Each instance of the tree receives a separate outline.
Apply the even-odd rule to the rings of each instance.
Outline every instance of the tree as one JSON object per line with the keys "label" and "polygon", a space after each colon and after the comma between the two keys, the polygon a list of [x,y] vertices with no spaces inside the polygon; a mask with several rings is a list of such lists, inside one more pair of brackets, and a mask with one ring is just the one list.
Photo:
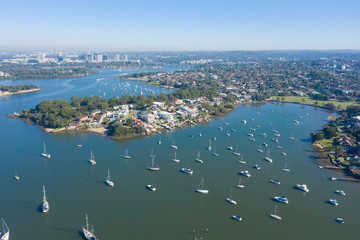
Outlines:
{"label": "tree", "polygon": [[315,141],[319,141],[323,139],[324,139],[324,134],[319,133],[316,133],[312,134],[312,143],[317,142]]}
{"label": "tree", "polygon": [[333,137],[337,136],[337,132],[335,127],[326,127],[323,129],[324,135],[324,137],[327,139],[329,139]]}
{"label": "tree", "polygon": [[130,117],[126,119],[126,123],[128,126],[132,126],[133,122],[133,119]]}

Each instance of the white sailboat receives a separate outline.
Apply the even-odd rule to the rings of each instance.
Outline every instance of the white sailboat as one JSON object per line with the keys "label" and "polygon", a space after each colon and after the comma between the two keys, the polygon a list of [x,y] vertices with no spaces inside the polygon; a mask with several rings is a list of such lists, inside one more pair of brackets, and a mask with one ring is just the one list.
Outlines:
{"label": "white sailboat", "polygon": [[267,154],[265,158],[265,160],[271,163],[273,161],[270,157],[270,149],[269,147]]}
{"label": "white sailboat", "polygon": [[243,160],[243,154],[241,154],[241,157],[239,161],[238,162],[238,163],[245,164],[246,164],[246,161]]}
{"label": "white sailboat", "polygon": [[226,135],[229,136],[230,136],[229,130],[228,129]]}
{"label": "white sailboat", "polygon": [[211,138],[209,141],[209,145],[207,149],[208,150],[210,151],[212,149],[211,142]]}
{"label": "white sailboat", "polygon": [[239,148],[236,147],[235,151],[233,153],[234,155],[238,156],[242,155],[236,150]]}
{"label": "white sailboat", "polygon": [[232,204],[236,205],[238,203],[236,201],[232,199],[232,190],[231,188],[230,195],[227,199],[226,197],[226,201]]}
{"label": "white sailboat", "polygon": [[94,155],[92,151],[90,153],[89,163],[90,161],[91,165],[96,165],[96,161],[94,159]]}
{"label": "white sailboat", "polygon": [[239,182],[237,186],[235,187],[240,188],[244,188],[245,186],[241,184],[241,176],[239,179]]}
{"label": "white sailboat", "polygon": [[0,232],[0,240],[9,240],[10,229],[8,227],[5,222],[3,218],[1,218],[2,227],[3,229],[3,233]]}
{"label": "white sailboat", "polygon": [[16,171],[15,170],[15,174],[14,179],[18,181],[19,181],[20,178],[19,177]]}
{"label": "white sailboat", "polygon": [[178,148],[174,143],[174,139],[173,141],[173,145],[172,143],[171,148],[175,149],[179,149]]}
{"label": "white sailboat", "polygon": [[41,155],[46,158],[50,158],[52,156],[50,154],[46,152],[46,149],[45,142],[43,142],[43,153],[42,151]]}
{"label": "white sailboat", "polygon": [[96,236],[95,238],[93,227],[91,231],[90,232],[88,221],[88,217],[86,213],[86,223],[85,227],[82,227],[83,233],[86,239],[91,240],[97,240]]}
{"label": "white sailboat", "polygon": [[162,142],[161,141],[161,137],[160,135],[158,142],[159,146]]}
{"label": "white sailboat", "polygon": [[108,173],[105,183],[109,186],[113,187],[114,186],[114,182],[112,180],[111,182],[110,175],[110,171],[108,168]]}
{"label": "white sailboat", "polygon": [[200,138],[202,136],[201,129],[199,134]]}
{"label": "white sailboat", "polygon": [[43,213],[47,213],[49,210],[49,204],[47,200],[46,195],[45,187],[43,184],[43,198],[42,202],[41,209]]}
{"label": "white sailboat", "polygon": [[216,152],[216,147],[215,147],[213,152],[212,155],[217,157],[218,156],[220,155],[217,153]]}
{"label": "white sailboat", "polygon": [[173,159],[171,160],[174,162],[180,162],[179,158],[178,160],[176,156],[176,150],[174,154],[175,155]]}
{"label": "white sailboat", "polygon": [[130,159],[132,157],[128,154],[128,150],[127,147],[124,155],[125,160],[126,159]]}
{"label": "white sailboat", "polygon": [[258,152],[263,153],[263,149],[262,151],[261,146],[260,144],[257,150]]}
{"label": "white sailboat", "polygon": [[155,167],[154,162],[154,156],[152,156],[152,166],[147,168],[148,169],[152,171],[158,171],[161,169],[159,167]]}
{"label": "white sailboat", "polygon": [[290,172],[290,169],[287,168],[287,163],[286,161],[284,168],[282,170],[286,172]]}
{"label": "white sailboat", "polygon": [[281,217],[277,215],[276,216],[277,209],[277,205],[275,205],[275,209],[274,214],[269,215],[276,220],[281,220]]}
{"label": "white sailboat", "polygon": [[204,194],[208,194],[209,191],[208,190],[204,188],[204,178],[202,178],[201,182],[200,182],[196,191],[196,192]]}
{"label": "white sailboat", "polygon": [[199,150],[197,157],[195,161],[200,162],[198,163],[203,163],[203,159],[202,161],[200,157],[200,152]]}

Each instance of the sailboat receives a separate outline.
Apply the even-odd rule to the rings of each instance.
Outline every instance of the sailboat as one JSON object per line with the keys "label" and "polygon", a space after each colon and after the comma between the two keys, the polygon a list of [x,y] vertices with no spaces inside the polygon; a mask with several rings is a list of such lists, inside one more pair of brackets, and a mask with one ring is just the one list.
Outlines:
{"label": "sailboat", "polygon": [[2,225],[3,231],[2,235],[0,231],[0,240],[8,240],[9,238],[10,230],[3,219],[2,217],[1,220]]}
{"label": "sailboat", "polygon": [[286,161],[284,168],[282,170],[286,172],[290,172],[290,169],[287,168],[287,163]]}
{"label": "sailboat", "polygon": [[244,188],[244,185],[241,184],[241,176],[239,179],[239,182],[237,186],[235,187],[240,188]]}
{"label": "sailboat", "polygon": [[160,135],[158,142],[159,146],[162,142],[161,141],[161,137]]}
{"label": "sailboat", "polygon": [[18,181],[19,181],[20,178],[19,177],[17,174],[16,170],[15,173],[14,179]]}
{"label": "sailboat", "polygon": [[258,152],[262,153],[264,151],[261,149],[261,145],[260,144],[257,150]]}
{"label": "sailboat", "polygon": [[47,200],[46,195],[45,187],[43,184],[43,199],[41,207],[41,209],[43,213],[47,213],[49,210],[49,204]]}
{"label": "sailboat", "polygon": [[96,161],[94,159],[94,155],[92,151],[90,153],[89,163],[90,161],[91,165],[96,165]]}
{"label": "sailboat", "polygon": [[200,159],[200,152],[199,150],[197,157],[195,161],[200,162],[198,163],[203,163],[203,160]]}
{"label": "sailboat", "polygon": [[233,153],[234,155],[238,156],[242,155],[238,152],[237,153],[237,148],[238,150],[237,146],[235,150]]}
{"label": "sailboat", "polygon": [[175,162],[180,162],[179,158],[178,160],[176,156],[176,150],[175,153],[174,159],[171,160]]}
{"label": "sailboat", "polygon": [[105,183],[109,186],[113,187],[114,186],[114,182],[110,180],[110,171],[108,168],[108,173]]}
{"label": "sailboat", "polygon": [[209,145],[207,149],[208,150],[210,151],[212,149],[211,144],[211,138],[209,141]]}
{"label": "sailboat", "polygon": [[206,189],[204,189],[204,178],[202,178],[201,182],[200,182],[196,191],[196,192],[204,194],[208,194],[209,191]]}
{"label": "sailboat", "polygon": [[243,160],[243,154],[241,154],[241,158],[238,162],[238,163],[245,164],[246,164],[246,161]]}
{"label": "sailboat", "polygon": [[152,156],[152,166],[147,168],[148,169],[152,171],[158,171],[161,169],[159,167],[155,167],[154,162],[154,156]]}
{"label": "sailboat", "polygon": [[200,138],[202,136],[201,129],[199,134]]}
{"label": "sailboat", "polygon": [[219,156],[218,152],[217,154],[216,152],[216,148],[214,148],[214,150],[212,154],[214,156]]}
{"label": "sailboat", "polygon": [[226,135],[229,136],[230,136],[229,130],[228,129]]}
{"label": "sailboat", "polygon": [[91,231],[89,230],[88,217],[86,213],[86,223],[85,227],[82,227],[83,233],[86,239],[91,240],[97,240],[96,236],[95,238],[93,227]]}
{"label": "sailboat", "polygon": [[130,159],[131,157],[128,153],[128,149],[126,149],[124,157],[126,159]]}
{"label": "sailboat", "polygon": [[270,155],[270,149],[269,147],[267,154],[265,158],[265,160],[271,163],[273,160],[271,159],[269,153]]}
{"label": "sailboat", "polygon": [[276,220],[281,220],[281,217],[277,215],[276,214],[277,210],[277,206],[276,204],[274,214],[269,215]]}
{"label": "sailboat", "polygon": [[52,156],[50,154],[46,152],[45,142],[43,142],[43,153],[42,151],[41,155],[46,158],[50,158]]}
{"label": "sailboat", "polygon": [[226,201],[232,204],[235,204],[236,206],[237,202],[236,201],[232,199],[232,188],[231,190],[230,195],[227,199],[226,197]]}
{"label": "sailboat", "polygon": [[179,149],[178,148],[174,143],[174,139],[173,141],[173,145],[172,143],[171,148],[175,149]]}

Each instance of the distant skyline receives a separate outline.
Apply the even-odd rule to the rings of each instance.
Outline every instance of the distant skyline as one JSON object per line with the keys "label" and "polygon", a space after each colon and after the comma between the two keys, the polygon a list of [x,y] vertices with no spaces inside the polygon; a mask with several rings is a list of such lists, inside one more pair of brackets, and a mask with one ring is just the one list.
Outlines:
{"label": "distant skyline", "polygon": [[358,12],[360,8],[360,1],[356,0],[311,0],[294,1],[284,0],[259,0],[249,1],[237,0],[209,1],[197,0],[167,1],[161,0],[145,1],[141,0],[123,1],[64,0],[60,1],[29,0],[13,0],[9,1],[1,1],[0,27],[1,31],[0,44],[0,49],[68,49],[114,51],[186,51],[207,50],[211,51],[234,50],[263,50],[314,49],[324,50],[339,49],[360,49],[360,16]]}

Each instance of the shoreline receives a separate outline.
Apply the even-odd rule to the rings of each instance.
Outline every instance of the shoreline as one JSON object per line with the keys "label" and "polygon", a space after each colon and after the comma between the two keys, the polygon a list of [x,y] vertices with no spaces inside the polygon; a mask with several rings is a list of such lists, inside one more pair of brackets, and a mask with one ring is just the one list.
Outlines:
{"label": "shoreline", "polygon": [[2,97],[10,96],[20,94],[33,92],[43,90],[42,88],[35,88],[37,89],[24,90],[16,92],[11,93],[3,94],[0,95]]}

